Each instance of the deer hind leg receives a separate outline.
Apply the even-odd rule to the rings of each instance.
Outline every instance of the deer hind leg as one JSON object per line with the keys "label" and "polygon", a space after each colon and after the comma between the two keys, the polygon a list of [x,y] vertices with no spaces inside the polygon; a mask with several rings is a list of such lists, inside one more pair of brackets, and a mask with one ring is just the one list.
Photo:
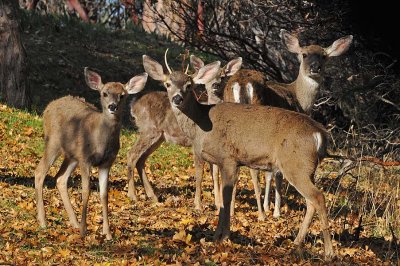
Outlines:
{"label": "deer hind leg", "polygon": [[261,190],[259,181],[258,177],[259,173],[259,171],[254,169],[250,169],[250,173],[254,189],[255,193],[258,211],[258,220],[260,221],[264,221],[266,217],[265,212],[264,214],[261,202]]}
{"label": "deer hind leg", "polygon": [[35,170],[35,195],[37,207],[37,218],[40,226],[44,227],[46,226],[44,205],[43,198],[43,187],[46,174],[51,166],[54,162],[60,155],[60,151],[56,148],[52,148],[53,146],[55,147],[58,145],[53,145],[50,143],[46,143],[44,154],[37,167]]}
{"label": "deer hind leg", "polygon": [[107,240],[111,240],[112,238],[109,225],[108,212],[108,180],[110,168],[110,166],[101,166],[103,167],[99,167],[99,181],[100,195],[100,199],[102,207],[103,221],[103,229],[102,233],[105,235]]}
{"label": "deer hind leg", "polygon": [[81,169],[82,187],[82,215],[81,219],[80,232],[82,238],[86,235],[87,227],[87,209],[90,192],[90,166],[86,164],[82,164],[80,165]]}
{"label": "deer hind leg", "polygon": [[[311,177],[314,173],[311,175],[303,175],[293,178],[294,175],[287,177],[288,181],[298,190],[298,192],[304,196],[306,200],[307,208],[305,216],[302,223],[298,234],[294,242],[297,245],[301,245],[307,233],[314,214],[316,209],[319,215],[324,239],[325,256],[327,260],[333,257],[333,249],[330,235],[329,230],[329,226],[324,196],[322,192],[317,189],[311,181]],[[301,170],[296,172],[301,173]],[[285,178],[287,175],[284,172]]]}
{"label": "deer hind leg", "polygon": [[57,187],[60,193],[63,203],[68,215],[71,225],[75,228],[79,228],[79,224],[77,220],[77,218],[72,206],[70,199],[68,195],[68,188],[67,186],[68,180],[72,172],[73,172],[77,165],[77,161],[74,161],[67,158],[65,158],[56,176],[57,180]]}
{"label": "deer hind leg", "polygon": [[127,159],[128,165],[128,197],[134,201],[138,200],[137,199],[136,192],[134,181],[134,175],[133,170],[135,166],[141,179],[142,179],[147,197],[151,198],[154,202],[158,202],[157,196],[155,194],[145,172],[145,163],[149,155],[151,155],[161,144],[164,140],[161,133],[154,135],[146,135],[144,134],[140,135],[138,139],[131,149],[128,153]]}
{"label": "deer hind leg", "polygon": [[230,233],[230,220],[231,204],[234,187],[236,183],[238,175],[238,169],[237,165],[233,162],[229,162],[220,167],[222,182],[222,188],[223,204],[220,209],[219,214],[218,226],[217,226],[214,238],[216,241],[220,241],[224,240],[228,238]]}
{"label": "deer hind leg", "polygon": [[145,171],[145,163],[148,157],[165,141],[163,137],[161,135],[157,138],[152,139],[152,141],[151,145],[146,151],[139,159],[137,164],[136,165],[137,170],[140,178],[142,179],[146,194],[148,198],[152,199],[153,202],[158,202],[158,198],[154,192],[154,191],[149,181]]}

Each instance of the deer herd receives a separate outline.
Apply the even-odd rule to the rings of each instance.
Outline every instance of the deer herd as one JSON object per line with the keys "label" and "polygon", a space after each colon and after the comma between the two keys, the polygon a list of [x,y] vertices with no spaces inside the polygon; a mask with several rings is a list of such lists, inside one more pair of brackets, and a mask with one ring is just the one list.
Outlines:
{"label": "deer herd", "polygon": [[[294,244],[299,247],[304,240],[315,211],[319,214],[324,241],[325,258],[329,260],[334,256],[324,195],[312,182],[317,166],[327,153],[328,135],[323,126],[309,117],[317,96],[322,79],[324,65],[330,57],[338,56],[347,51],[352,41],[352,35],[337,39],[331,46],[324,48],[318,45],[300,46],[297,37],[281,29],[281,38],[289,51],[296,54],[300,62],[299,72],[296,80],[288,84],[267,80],[262,72],[241,69],[242,58],[235,58],[222,67],[219,61],[206,64],[198,57],[191,55],[190,61],[194,74],[171,69],[167,62],[167,50],[164,57],[166,72],[162,65],[147,55],[143,55],[144,73],[131,78],[126,84],[115,82],[102,83],[101,76],[85,67],[84,74],[87,85],[100,93],[101,111],[81,98],[68,96],[53,101],[46,107],[43,116],[45,147],[44,154],[35,171],[35,187],[38,221],[40,226],[46,225],[43,197],[43,186],[46,173],[59,156],[63,155],[63,162],[55,177],[57,186],[72,226],[79,229],[82,237],[87,233],[86,217],[90,190],[89,186],[91,167],[98,167],[100,196],[103,216],[103,233],[108,240],[112,238],[108,218],[108,175],[120,148],[119,141],[123,107],[128,94],[135,94],[144,89],[148,76],[162,83],[167,91],[151,91],[134,100],[130,105],[130,111],[138,128],[138,137],[127,156],[128,182],[128,197],[137,200],[134,178],[134,168],[143,182],[146,195],[154,201],[158,200],[146,175],[145,168],[146,160],[164,141],[193,148],[196,184],[194,206],[201,211],[201,186],[205,162],[209,163],[214,183],[215,204],[219,212],[218,223],[214,237],[216,241],[228,240],[230,231],[230,218],[233,214],[236,185],[240,165],[249,167],[257,201],[259,220],[266,220],[265,211],[269,209],[269,195],[271,179],[275,177],[275,203],[273,217],[280,217],[281,186],[283,176],[306,200],[306,212]],[[68,195],[67,182],[72,172],[79,165],[81,171],[82,183],[82,216],[79,224]],[[266,186],[263,206],[261,202],[261,190],[258,178],[260,169],[266,171]],[[193,91],[199,86],[204,86],[208,96],[206,101],[200,103]]]}

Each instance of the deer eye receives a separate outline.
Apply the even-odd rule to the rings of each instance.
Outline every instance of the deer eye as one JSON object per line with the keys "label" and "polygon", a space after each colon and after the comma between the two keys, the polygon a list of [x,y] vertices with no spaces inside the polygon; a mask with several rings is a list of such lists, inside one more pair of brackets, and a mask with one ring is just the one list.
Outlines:
{"label": "deer eye", "polygon": [[122,94],[118,97],[121,99],[125,98],[124,97],[124,94]]}
{"label": "deer eye", "polygon": [[302,56],[303,58],[307,58],[305,57],[309,56],[305,53],[303,53]]}
{"label": "deer eye", "polygon": [[164,83],[166,88],[169,88],[171,85],[171,83],[167,82]]}
{"label": "deer eye", "polygon": [[103,97],[108,97],[108,94],[105,92],[103,92]]}

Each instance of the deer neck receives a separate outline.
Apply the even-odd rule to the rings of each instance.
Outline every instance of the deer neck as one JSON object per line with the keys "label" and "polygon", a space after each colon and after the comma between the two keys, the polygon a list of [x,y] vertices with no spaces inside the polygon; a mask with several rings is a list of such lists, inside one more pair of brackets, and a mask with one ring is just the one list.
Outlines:
{"label": "deer neck", "polygon": [[194,93],[188,93],[188,95],[185,99],[181,109],[174,106],[172,108],[177,119],[178,123],[182,130],[191,140],[195,140],[198,129],[202,131],[210,131],[212,127],[212,123],[209,117],[209,112],[213,105],[203,105],[198,102],[193,94]]}
{"label": "deer neck", "polygon": [[110,132],[114,132],[118,131],[119,133],[121,126],[121,122],[120,113],[113,115],[104,112],[108,112],[107,110],[103,110],[103,112],[100,116],[100,123],[99,123],[102,128],[106,129]]}
{"label": "deer neck", "polygon": [[298,102],[305,113],[310,113],[315,102],[321,81],[321,78],[315,79],[308,76],[301,72],[300,72],[296,80],[288,86],[292,92],[295,96]]}

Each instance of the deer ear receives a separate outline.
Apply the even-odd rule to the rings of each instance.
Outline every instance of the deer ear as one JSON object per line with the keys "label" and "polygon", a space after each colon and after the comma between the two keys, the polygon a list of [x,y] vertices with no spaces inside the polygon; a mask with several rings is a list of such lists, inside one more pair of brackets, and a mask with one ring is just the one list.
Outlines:
{"label": "deer ear", "polygon": [[299,44],[299,41],[297,37],[291,34],[287,31],[283,29],[281,29],[280,34],[280,36],[286,46],[290,52],[295,53],[299,53],[301,52],[301,48]]}
{"label": "deer ear", "polygon": [[145,70],[148,74],[151,77],[155,80],[161,81],[164,82],[166,78],[166,75],[164,74],[162,65],[157,62],[148,56],[147,55],[143,55],[143,65]]}
{"label": "deer ear", "polygon": [[329,57],[334,56],[338,56],[342,54],[348,50],[352,42],[353,38],[352,34],[347,36],[343,37],[335,41],[332,45],[325,49],[326,52]]}
{"label": "deer ear", "polygon": [[127,84],[125,86],[126,91],[127,89],[128,94],[134,94],[140,92],[145,86],[148,76],[148,74],[147,73],[143,73],[143,74],[135,76],[136,77],[131,78]]}
{"label": "deer ear", "polygon": [[202,60],[198,57],[194,56],[196,55],[191,55],[190,58],[190,63],[194,70],[197,71],[205,65],[203,61],[204,60]]}
{"label": "deer ear", "polygon": [[220,67],[221,63],[220,61],[216,61],[212,63],[206,65],[200,69],[199,70],[197,75],[193,78],[193,82],[197,84],[205,84],[207,83],[216,77],[220,72]]}
{"label": "deer ear", "polygon": [[223,68],[223,72],[221,76],[231,76],[235,74],[241,67],[242,63],[242,59],[243,58],[239,57],[235,59],[234,59],[227,63],[227,65]]}
{"label": "deer ear", "polygon": [[90,88],[94,90],[99,90],[102,88],[103,84],[101,80],[101,76],[95,72],[88,69],[88,67],[85,67],[84,70],[85,81]]}

